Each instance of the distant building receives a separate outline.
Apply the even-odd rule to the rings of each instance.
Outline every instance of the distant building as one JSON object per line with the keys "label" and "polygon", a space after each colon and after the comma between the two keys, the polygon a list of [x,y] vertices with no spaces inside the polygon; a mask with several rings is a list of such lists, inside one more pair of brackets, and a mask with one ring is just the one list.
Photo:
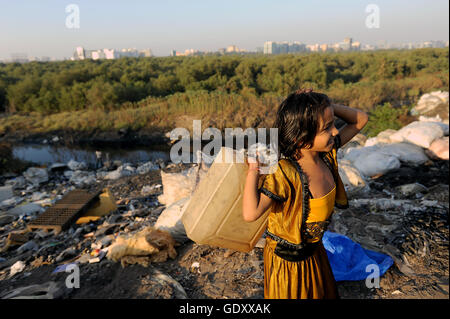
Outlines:
{"label": "distant building", "polygon": [[75,51],[71,60],[78,60],[91,59],[95,60],[102,59],[115,59],[123,57],[151,57],[152,53],[150,49],[145,49],[139,51],[135,49],[124,49],[120,50],[112,49],[86,50],[82,47],[77,47]]}
{"label": "distant building", "polygon": [[286,42],[288,41],[278,42],[268,41],[264,43],[263,52],[265,54],[277,54],[290,53],[305,52],[306,50],[306,45],[299,42]]}
{"label": "distant building", "polygon": [[11,54],[11,62],[16,63],[24,63],[29,62],[28,58],[26,53],[15,53]]}
{"label": "distant building", "polygon": [[277,44],[275,43],[277,42],[268,41],[264,43],[264,54],[277,54],[279,53]]}

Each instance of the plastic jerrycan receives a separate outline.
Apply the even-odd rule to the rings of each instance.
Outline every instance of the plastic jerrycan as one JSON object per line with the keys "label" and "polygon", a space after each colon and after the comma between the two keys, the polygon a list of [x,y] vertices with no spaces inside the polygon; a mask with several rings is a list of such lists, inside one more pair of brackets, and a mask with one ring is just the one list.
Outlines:
{"label": "plastic jerrycan", "polygon": [[239,164],[235,156],[240,152],[223,146],[207,173],[201,180],[193,194],[183,214],[182,219],[187,235],[190,239],[199,244],[205,244],[246,252],[252,250],[266,229],[268,212],[267,210],[257,221],[249,222],[244,221],[242,215],[243,193],[248,167],[245,162]]}

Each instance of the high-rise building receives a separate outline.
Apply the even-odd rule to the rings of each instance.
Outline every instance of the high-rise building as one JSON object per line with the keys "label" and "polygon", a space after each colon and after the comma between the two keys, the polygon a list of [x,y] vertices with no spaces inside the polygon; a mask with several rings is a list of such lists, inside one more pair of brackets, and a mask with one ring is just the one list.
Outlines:
{"label": "high-rise building", "polygon": [[277,54],[279,53],[277,44],[276,42],[268,41],[264,43],[264,54]]}

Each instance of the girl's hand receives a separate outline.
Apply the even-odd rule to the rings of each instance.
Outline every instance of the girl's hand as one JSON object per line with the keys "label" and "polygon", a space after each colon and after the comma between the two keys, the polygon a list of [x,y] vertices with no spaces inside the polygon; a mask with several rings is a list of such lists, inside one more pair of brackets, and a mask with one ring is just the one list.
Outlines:
{"label": "girl's hand", "polygon": [[257,151],[257,156],[256,158],[250,157],[247,159],[247,163],[249,167],[248,169],[248,173],[255,172],[259,175],[260,173],[260,163],[258,159],[259,154]]}

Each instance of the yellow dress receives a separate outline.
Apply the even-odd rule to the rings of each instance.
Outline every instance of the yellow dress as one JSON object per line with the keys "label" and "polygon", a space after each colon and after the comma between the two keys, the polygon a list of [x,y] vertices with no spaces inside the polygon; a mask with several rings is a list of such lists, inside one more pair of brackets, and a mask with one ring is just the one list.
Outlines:
{"label": "yellow dress", "polygon": [[274,200],[268,216],[267,230],[274,235],[292,244],[301,244],[304,240],[308,243],[316,243],[317,247],[306,259],[298,261],[289,261],[277,255],[275,252],[278,242],[268,236],[264,250],[264,297],[268,299],[309,299],[338,298],[338,292],[325,249],[321,241],[325,229],[335,206],[342,207],[348,207],[348,202],[343,184],[339,176],[337,167],[336,148],[324,155],[324,161],[328,163],[335,178],[336,185],[328,194],[320,198],[312,199],[306,196],[307,182],[292,161],[285,159],[280,160],[276,172],[265,177],[260,191]]}

